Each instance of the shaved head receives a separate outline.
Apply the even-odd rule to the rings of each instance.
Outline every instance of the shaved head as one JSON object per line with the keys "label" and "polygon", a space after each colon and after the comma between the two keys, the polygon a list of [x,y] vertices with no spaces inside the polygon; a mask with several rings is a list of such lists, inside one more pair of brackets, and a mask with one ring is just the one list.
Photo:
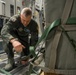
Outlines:
{"label": "shaved head", "polygon": [[26,26],[30,23],[32,15],[32,12],[30,8],[28,7],[22,9],[20,17],[21,17],[21,21],[24,26]]}
{"label": "shaved head", "polygon": [[32,12],[30,8],[28,7],[26,7],[22,9],[21,14],[21,15],[28,16],[32,16]]}

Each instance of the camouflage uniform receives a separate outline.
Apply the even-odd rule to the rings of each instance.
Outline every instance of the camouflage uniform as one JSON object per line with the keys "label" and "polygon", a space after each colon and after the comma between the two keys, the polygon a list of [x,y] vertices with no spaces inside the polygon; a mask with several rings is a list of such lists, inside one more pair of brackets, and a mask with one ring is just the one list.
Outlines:
{"label": "camouflage uniform", "polygon": [[13,49],[12,45],[9,41],[13,38],[19,39],[17,40],[19,41],[27,48],[23,49],[22,55],[28,55],[29,53],[29,49],[28,38],[29,32],[31,35],[30,45],[35,46],[35,45],[38,40],[38,26],[36,22],[32,19],[31,20],[28,26],[27,24],[27,27],[23,27],[25,26],[21,23],[20,16],[18,15],[14,15],[16,16],[11,17],[8,22],[4,25],[1,31],[1,35],[3,40],[3,45],[4,49],[6,52],[8,56],[8,58],[13,58],[14,56],[13,50],[11,49]]}

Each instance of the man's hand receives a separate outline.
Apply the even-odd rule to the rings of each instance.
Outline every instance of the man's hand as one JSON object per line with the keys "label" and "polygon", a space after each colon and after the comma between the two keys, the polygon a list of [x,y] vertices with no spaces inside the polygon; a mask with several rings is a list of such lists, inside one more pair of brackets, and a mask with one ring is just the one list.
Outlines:
{"label": "man's hand", "polygon": [[13,38],[10,42],[12,43],[13,47],[16,51],[17,52],[22,52],[23,48],[25,48],[25,46],[24,46],[18,41],[14,39]]}

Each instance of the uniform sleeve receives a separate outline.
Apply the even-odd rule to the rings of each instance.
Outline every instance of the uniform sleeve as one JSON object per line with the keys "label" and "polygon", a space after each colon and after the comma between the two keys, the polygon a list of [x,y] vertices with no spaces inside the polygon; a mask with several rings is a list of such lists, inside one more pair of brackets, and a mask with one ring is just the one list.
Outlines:
{"label": "uniform sleeve", "polygon": [[4,42],[5,41],[6,43],[10,43],[8,42],[13,38],[14,38],[12,34],[10,34],[11,30],[12,32],[13,30],[16,26],[15,25],[16,19],[12,17],[7,23],[3,25],[3,27],[1,31],[1,36]]}

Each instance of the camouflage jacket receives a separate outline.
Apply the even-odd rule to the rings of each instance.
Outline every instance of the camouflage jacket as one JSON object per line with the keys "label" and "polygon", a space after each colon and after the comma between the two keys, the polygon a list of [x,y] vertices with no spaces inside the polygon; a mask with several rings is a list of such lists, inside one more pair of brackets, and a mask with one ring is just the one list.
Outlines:
{"label": "camouflage jacket", "polygon": [[36,22],[32,19],[31,20],[29,24],[28,23],[27,27],[23,27],[25,26],[21,23],[20,16],[18,15],[14,15],[16,16],[11,17],[8,22],[4,24],[2,30],[1,29],[1,34],[3,41],[6,41],[4,42],[9,43],[9,41],[13,38],[21,39],[22,41],[29,42],[27,41],[28,39],[28,29],[30,31],[31,37],[31,45],[35,45],[38,40],[38,26]]}

